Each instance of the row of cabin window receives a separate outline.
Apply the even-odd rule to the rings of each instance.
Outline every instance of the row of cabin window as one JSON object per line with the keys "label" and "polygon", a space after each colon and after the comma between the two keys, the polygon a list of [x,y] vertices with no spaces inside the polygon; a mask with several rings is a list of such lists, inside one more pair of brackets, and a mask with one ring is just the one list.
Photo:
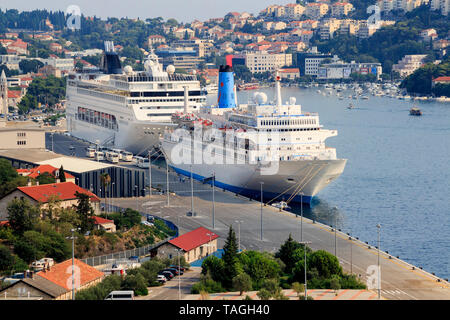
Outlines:
{"label": "row of cabin window", "polygon": [[316,124],[316,120],[314,119],[291,119],[289,120],[263,120],[261,121],[261,125],[299,125],[312,124]]}
{"label": "row of cabin window", "polygon": [[259,131],[276,132],[284,132],[301,131],[315,131],[321,129],[317,127],[318,128],[298,128],[280,129],[259,129]]}
{"label": "row of cabin window", "polygon": [[[138,104],[142,102],[149,102],[147,103],[154,102],[180,102],[184,101],[184,97],[183,99],[135,99],[131,100],[130,104]],[[202,99],[196,98],[189,98],[189,101],[193,102],[197,102],[199,103],[203,102]]]}

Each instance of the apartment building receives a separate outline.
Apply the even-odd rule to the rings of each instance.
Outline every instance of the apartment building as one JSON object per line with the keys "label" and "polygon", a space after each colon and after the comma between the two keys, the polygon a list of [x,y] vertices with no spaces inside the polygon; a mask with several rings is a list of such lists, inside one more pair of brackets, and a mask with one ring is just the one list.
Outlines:
{"label": "apartment building", "polygon": [[380,63],[357,63],[354,61],[348,63],[339,62],[326,64],[322,64],[318,69],[317,79],[348,79],[352,73],[356,73],[364,75],[371,74],[375,76],[379,79],[382,73],[382,67]]}
{"label": "apartment building", "polygon": [[286,17],[290,19],[297,19],[301,17],[304,13],[306,9],[305,7],[299,4],[295,3],[290,3],[292,4],[287,4],[285,7],[285,17]]}
{"label": "apartment building", "polygon": [[352,4],[348,2],[335,2],[331,7],[331,15],[334,17],[338,17],[347,16],[354,8]]}
{"label": "apartment building", "polygon": [[434,11],[438,11],[440,10],[442,14],[447,16],[450,10],[450,0],[431,0],[431,4],[430,9]]}
{"label": "apartment building", "polygon": [[328,12],[329,8],[329,6],[328,5],[324,3],[319,3],[316,2],[312,3],[308,3],[305,12],[305,14],[310,17],[316,19],[318,19],[323,16]]}
{"label": "apartment building", "polygon": [[292,54],[276,53],[271,54],[265,51],[262,52],[257,52],[253,53],[247,52],[245,55],[246,65],[249,70],[253,73],[257,73],[269,71],[269,72],[273,72],[285,66],[292,66]]}
{"label": "apartment building", "polygon": [[405,77],[411,74],[416,70],[421,67],[424,63],[423,61],[427,55],[406,55],[396,64],[393,65],[392,68],[393,71],[398,72],[401,77]]}
{"label": "apartment building", "polygon": [[332,19],[323,20],[320,24],[319,27],[319,31],[320,39],[323,40],[327,40],[333,38],[333,37],[335,33],[340,27],[342,21],[337,19],[332,18]]}

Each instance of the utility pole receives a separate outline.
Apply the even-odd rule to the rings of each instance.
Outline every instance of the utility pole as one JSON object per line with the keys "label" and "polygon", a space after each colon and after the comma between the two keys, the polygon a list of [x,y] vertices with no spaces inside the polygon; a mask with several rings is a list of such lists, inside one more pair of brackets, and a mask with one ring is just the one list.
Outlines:
{"label": "utility pole", "polygon": [[192,163],[190,166],[190,175],[191,191],[191,212],[193,216],[194,214],[194,203],[193,186],[193,180]]}
{"label": "utility pole", "polygon": [[235,220],[236,223],[238,223],[238,252],[242,251],[241,250],[241,244],[240,246],[241,241],[240,230],[240,226],[243,221],[239,220]]}
{"label": "utility pole", "polygon": [[169,172],[168,163],[166,159],[166,184],[167,200],[167,207],[171,206],[170,205],[170,201],[169,184]]}
{"label": "utility pole", "polygon": [[152,179],[151,162],[151,154],[150,149],[148,153],[149,161],[149,199],[152,195]]}
{"label": "utility pole", "polygon": [[303,201],[302,196],[303,198],[303,192],[300,192],[301,200],[301,228],[300,237],[300,241],[303,241]]}
{"label": "utility pole", "polygon": [[74,263],[74,240],[78,237],[75,237],[74,232],[80,230],[80,228],[75,228],[77,229],[71,229],[72,236],[70,237],[65,238],[68,239],[72,240],[72,289],[72,300],[75,300],[75,281],[74,270],[75,270]]}
{"label": "utility pole", "polygon": [[260,182],[261,186],[261,205],[260,209],[261,221],[261,239],[260,239],[262,242],[263,238],[263,186],[264,182]]}
{"label": "utility pole", "polygon": [[380,258],[380,241],[381,225],[379,224],[377,224],[378,234],[378,298],[380,301],[381,297],[381,275]]}
{"label": "utility pole", "polygon": [[299,243],[304,245],[304,278],[305,286],[304,284],[305,290],[305,300],[307,300],[307,265],[306,250],[306,246],[307,244],[311,244],[311,242],[303,242],[303,241]]}

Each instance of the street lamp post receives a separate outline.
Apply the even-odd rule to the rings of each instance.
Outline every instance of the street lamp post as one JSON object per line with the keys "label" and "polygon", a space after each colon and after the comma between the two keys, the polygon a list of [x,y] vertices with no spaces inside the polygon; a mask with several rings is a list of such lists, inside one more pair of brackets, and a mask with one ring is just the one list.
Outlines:
{"label": "street lamp post", "polygon": [[304,284],[305,292],[305,300],[307,300],[307,266],[306,259],[307,261],[306,254],[306,246],[307,244],[311,244],[311,242],[310,242],[303,241],[299,243],[304,245],[304,278],[305,286]]}
{"label": "street lamp post", "polygon": [[212,188],[212,200],[213,204],[212,211],[212,228],[215,229],[215,173],[213,173]]}
{"label": "street lamp post", "polygon": [[194,214],[194,203],[193,182],[193,178],[192,165],[190,165],[190,176],[191,192],[191,212],[193,216]]}
{"label": "street lamp post", "polygon": [[170,205],[170,201],[169,184],[169,172],[168,161],[166,161],[166,184],[167,200],[167,207],[171,206]]}
{"label": "street lamp post", "polygon": [[381,225],[379,224],[377,224],[378,234],[378,299],[381,299],[381,275],[380,258],[380,241]]}
{"label": "street lamp post", "polygon": [[263,186],[264,182],[260,182],[261,186],[261,204],[260,209],[261,223],[261,227],[260,225],[261,231],[261,242],[263,239]]}
{"label": "street lamp post", "polygon": [[335,255],[337,258],[337,207],[332,208],[334,209],[334,214],[335,222],[334,231],[335,235],[334,239],[335,245]]}
{"label": "street lamp post", "polygon": [[300,192],[301,200],[301,228],[300,241],[303,241],[303,202],[302,198],[303,196],[303,192]]}
{"label": "street lamp post", "polygon": [[149,161],[149,197],[153,196],[152,195],[152,178],[151,161],[151,154],[150,149],[148,153]]}
{"label": "street lamp post", "polygon": [[66,238],[72,240],[72,300],[75,300],[75,282],[74,269],[75,271],[74,264],[74,240],[78,237],[75,237],[74,232],[80,230],[80,228],[75,228],[77,229],[71,229],[72,236]]}

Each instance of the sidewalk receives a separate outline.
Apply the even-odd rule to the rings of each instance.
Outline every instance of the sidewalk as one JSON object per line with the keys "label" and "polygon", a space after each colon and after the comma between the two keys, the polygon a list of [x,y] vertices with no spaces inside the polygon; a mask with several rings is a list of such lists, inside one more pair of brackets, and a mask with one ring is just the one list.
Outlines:
{"label": "sidewalk", "polygon": [[[312,289],[308,291],[308,296],[312,296],[316,300],[378,300],[377,291],[365,290],[345,290],[338,290],[335,294],[335,291],[330,289]],[[249,291],[251,292],[246,292],[241,296],[239,296],[239,292],[233,292],[219,293],[209,294],[209,300],[243,300],[248,295],[254,300],[259,300],[257,295],[257,291]],[[286,289],[288,290],[283,290],[283,294],[291,300],[299,300],[295,291],[291,289]],[[201,295],[188,295],[184,297],[184,300],[201,300]],[[385,300],[382,296],[381,298]]]}

